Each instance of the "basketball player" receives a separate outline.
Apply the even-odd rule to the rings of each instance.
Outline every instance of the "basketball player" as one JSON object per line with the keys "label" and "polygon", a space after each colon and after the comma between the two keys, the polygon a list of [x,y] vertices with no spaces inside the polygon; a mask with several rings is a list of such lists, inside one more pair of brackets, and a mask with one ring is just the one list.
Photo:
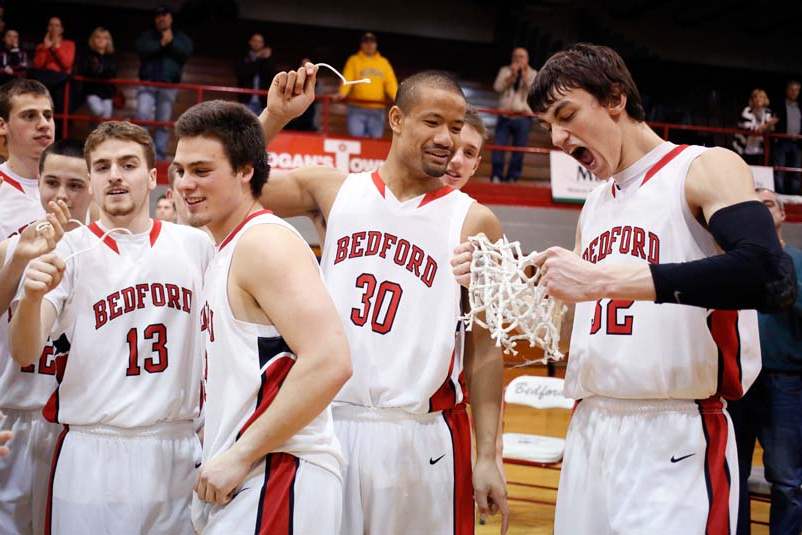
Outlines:
{"label": "basketball player", "polygon": [[[412,76],[400,84],[396,105],[388,112],[393,141],[386,161],[376,172],[347,175],[331,168],[303,168],[268,181],[260,200],[280,216],[322,215],[327,225],[327,238],[323,249],[322,266],[327,285],[345,325],[354,364],[353,376],[335,398],[333,421],[348,460],[342,534],[367,533],[453,534],[474,533],[473,493],[482,512],[506,510],[505,490],[494,459],[502,377],[502,359],[487,333],[474,332],[474,365],[465,372],[471,393],[478,453],[471,486],[470,425],[464,412],[446,412],[464,399],[459,380],[463,364],[455,346],[455,327],[460,326],[460,289],[446,268],[452,247],[467,236],[483,231],[495,239],[502,233],[497,219],[487,208],[440,182],[458,145],[467,103],[457,83],[446,74],[430,71]],[[290,119],[301,114],[314,98],[315,69],[310,65],[295,72],[277,74],[271,87],[268,107],[261,117],[268,142]]]}
{"label": "basketball player", "polygon": [[202,274],[214,250],[208,236],[194,229],[148,218],[149,196],[156,183],[154,144],[144,128],[128,123],[107,121],[96,128],[86,140],[85,151],[94,197],[102,212],[99,221],[66,234],[53,253],[37,258],[27,268],[11,327],[11,355],[23,366],[34,362],[45,338],[55,327],[69,333],[70,357],[55,360],[58,385],[42,412],[49,421],[65,424],[57,443],[52,466],[45,530],[46,534],[104,533],[127,534],[193,534],[189,512],[191,493],[201,448],[192,421],[198,415],[202,366],[197,298],[201,289]]}
{"label": "basketball player", "polygon": [[482,161],[481,152],[487,133],[481,118],[477,112],[469,108],[465,114],[464,124],[460,134],[460,141],[457,149],[449,162],[446,172],[442,178],[444,184],[454,189],[459,190],[473,177]]}
{"label": "basketball player", "polygon": [[[580,44],[551,57],[539,73],[528,100],[541,122],[551,130],[552,142],[600,178],[613,178],[590,194],[580,215],[574,252],[553,246],[539,256],[543,283],[553,297],[576,305],[565,394],[580,401],[570,423],[558,495],[554,533],[561,535],[633,533],[732,535],[738,508],[737,455],[725,399],[738,399],[749,388],[761,367],[755,310],[738,313],[735,309],[775,309],[792,304],[796,292],[792,264],[780,247],[769,212],[756,198],[750,170],[738,156],[725,149],[675,145],[658,137],[646,124],[637,89],[622,59],[608,47]],[[458,249],[455,272],[464,283],[469,269],[465,244]]]}
{"label": "basketball player", "polygon": [[258,119],[244,105],[212,100],[192,107],[180,117],[175,127],[178,142],[174,163],[177,187],[184,199],[191,226],[207,226],[219,245],[205,276],[201,325],[206,337],[207,367],[203,464],[195,488],[197,499],[192,508],[196,528],[205,535],[222,535],[264,533],[335,535],[339,529],[342,506],[342,454],[334,433],[329,404],[351,373],[347,340],[311,249],[291,226],[260,207],[257,199],[269,174],[264,139]]}
{"label": "basketball player", "polygon": [[[3,293],[0,322],[0,413],[0,429],[14,431],[14,453],[0,462],[0,532],[12,534],[28,534],[34,531],[35,510],[43,507],[45,499],[39,474],[46,474],[52,449],[55,442],[55,428],[46,424],[39,413],[55,382],[48,366],[42,369],[35,363],[32,370],[22,371],[19,366],[11,361],[8,352],[8,324],[10,317],[6,310],[9,301],[16,289],[19,275],[10,276],[4,275],[0,280]],[[52,101],[45,86],[33,80],[15,79],[0,87],[0,134],[6,138],[9,154],[8,160],[0,166],[0,241],[18,235],[32,222],[46,217],[41,203],[37,179],[40,155],[53,140],[54,130]],[[13,256],[3,253],[3,264]],[[11,270],[22,266],[14,262]]]}

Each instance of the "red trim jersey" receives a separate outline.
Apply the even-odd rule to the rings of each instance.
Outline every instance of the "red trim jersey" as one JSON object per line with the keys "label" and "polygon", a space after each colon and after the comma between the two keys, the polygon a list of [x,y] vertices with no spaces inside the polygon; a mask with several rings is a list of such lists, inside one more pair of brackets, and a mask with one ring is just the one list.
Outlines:
{"label": "red trim jersey", "polygon": [[[23,369],[11,357],[8,346],[8,331],[11,318],[10,310],[3,310],[0,316],[0,408],[23,410],[40,410],[55,386],[54,347],[45,348],[38,362]],[[4,259],[6,263],[10,261],[17,243],[19,233],[31,223],[44,217],[45,212],[41,205],[37,179],[24,178],[12,172],[7,163],[3,163],[0,167],[0,241],[11,237]]]}
{"label": "red trim jersey", "polygon": [[58,244],[56,253],[63,258],[85,251],[68,259],[62,283],[44,297],[56,308],[58,316],[54,332],[69,332],[70,356],[56,360],[57,387],[44,409],[44,416],[51,421],[73,425],[105,425],[127,428],[146,426],[164,422],[193,420],[199,415],[201,377],[203,364],[201,334],[197,327],[200,315],[199,294],[202,288],[202,276],[213,254],[214,247],[207,234],[194,228],[153,220],[149,231],[138,235],[115,233],[99,241],[105,230],[97,223],[68,232]]}
{"label": "red trim jersey", "polygon": [[384,183],[377,172],[350,174],[340,188],[327,220],[327,235],[322,256],[322,269],[330,292],[345,324],[353,361],[353,375],[336,397],[335,402],[371,407],[404,409],[415,414],[449,409],[462,401],[463,393],[459,380],[462,369],[462,353],[455,343],[460,314],[460,289],[451,272],[450,259],[454,248],[459,244],[464,221],[474,200],[462,192],[447,187],[401,202]]}
{"label": "red trim jersey", "polygon": [[[280,225],[303,239],[292,226],[265,210],[251,214],[222,241],[206,272],[200,325],[205,337],[207,365],[205,388],[205,419],[203,455],[205,461],[226,450],[265,412],[275,398],[296,360],[296,356],[274,326],[252,323],[235,318],[228,299],[228,276],[239,239],[256,225]],[[339,444],[335,436],[330,408],[327,407],[320,415],[274,451],[288,453],[323,467],[340,477],[343,461]],[[317,263],[313,253],[309,248],[309,261]]]}
{"label": "red trim jersey", "polygon": [[[760,370],[761,361],[756,312],[713,310],[676,304],[608,299],[577,304],[566,376],[566,394],[574,399],[595,395],[617,398],[642,399],[706,399],[714,395],[736,400],[749,388]],[[697,146],[679,146],[665,142],[590,194],[580,216],[581,254],[583,259],[601,265],[688,262],[723,253],[712,236],[690,212],[685,195],[685,180],[691,163],[707,149]]]}

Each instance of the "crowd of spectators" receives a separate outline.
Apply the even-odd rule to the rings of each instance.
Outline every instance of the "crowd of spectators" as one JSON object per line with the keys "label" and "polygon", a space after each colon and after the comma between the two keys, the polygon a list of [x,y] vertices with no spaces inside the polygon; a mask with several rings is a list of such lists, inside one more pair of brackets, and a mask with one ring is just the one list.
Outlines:
{"label": "crowd of spectators", "polygon": [[[50,17],[45,34],[35,48],[26,50],[17,29],[6,26],[0,5],[0,84],[14,77],[34,78],[45,84],[53,96],[56,114],[63,111],[65,82],[74,74],[96,81],[72,84],[73,98],[71,110],[82,103],[93,116],[104,118],[127,115],[120,111],[126,105],[125,96],[118,85],[102,82],[118,77],[119,65],[112,34],[105,27],[96,27],[86,41],[66,39],[64,24],[58,16]],[[153,84],[137,87],[134,118],[152,129],[158,160],[168,158],[169,128],[164,124],[173,120],[178,90],[168,85],[181,82],[185,64],[193,54],[193,41],[186,33],[173,26],[174,13],[168,5],[162,5],[153,12],[153,25],[141,33],[133,45],[139,59],[139,79]],[[772,164],[779,168],[774,172],[775,190],[780,193],[802,195],[802,173],[782,170],[802,167],[802,144],[794,136],[800,135],[799,81],[789,81],[783,96],[775,97],[773,109],[767,92],[760,88],[754,89],[734,126],[745,131],[731,136],[733,148],[751,165]],[[360,37],[358,50],[349,57],[341,70],[347,80],[371,79],[371,84],[342,84],[332,100],[346,102],[346,132],[353,137],[381,138],[386,136],[386,107],[394,100],[398,84],[391,61],[379,52],[378,37],[368,31]],[[522,147],[529,144],[533,121],[527,101],[527,95],[537,75],[526,48],[518,47],[512,50],[510,62],[499,69],[492,86],[497,96],[494,135],[495,146]],[[279,65],[273,50],[261,32],[250,35],[245,52],[233,69],[238,87],[266,92]],[[524,151],[496,149],[492,154],[490,177],[493,182],[517,182],[523,173]],[[320,124],[315,105],[288,126],[291,130],[316,131]],[[266,94],[241,93],[238,99],[257,115],[266,107]],[[769,144],[766,134],[775,134]]]}

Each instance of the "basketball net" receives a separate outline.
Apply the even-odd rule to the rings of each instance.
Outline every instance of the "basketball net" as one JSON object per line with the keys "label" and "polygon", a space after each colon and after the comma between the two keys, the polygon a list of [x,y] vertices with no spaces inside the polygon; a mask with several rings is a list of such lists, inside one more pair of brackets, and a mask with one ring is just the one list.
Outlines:
{"label": "basketball net", "polygon": [[546,294],[546,289],[538,284],[541,269],[532,262],[537,253],[522,254],[519,241],[510,242],[504,237],[494,243],[489,241],[483,233],[468,238],[474,247],[471,264],[469,295],[470,311],[463,317],[468,331],[475,323],[488,330],[497,347],[502,347],[505,353],[517,355],[516,346],[520,340],[528,341],[530,346],[544,349],[544,358],[533,362],[545,363],[551,360],[560,360],[565,356],[559,351],[560,327],[566,307]]}

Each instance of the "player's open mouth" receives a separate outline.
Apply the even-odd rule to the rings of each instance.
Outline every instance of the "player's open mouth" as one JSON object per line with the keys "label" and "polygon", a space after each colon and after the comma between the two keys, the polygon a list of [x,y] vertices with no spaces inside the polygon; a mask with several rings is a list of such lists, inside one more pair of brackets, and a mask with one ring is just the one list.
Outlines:
{"label": "player's open mouth", "polygon": [[52,143],[53,139],[51,135],[40,135],[34,137],[34,140],[43,144],[48,144]]}
{"label": "player's open mouth", "polygon": [[578,161],[584,166],[590,170],[595,162],[595,159],[591,151],[584,147],[579,146],[581,147],[577,147],[570,152],[570,155]]}
{"label": "player's open mouth", "polygon": [[122,188],[112,188],[107,191],[107,195],[118,195],[127,194],[129,190]]}
{"label": "player's open mouth", "polygon": [[457,179],[461,178],[459,174],[456,172],[450,169],[447,169],[446,174],[447,175],[452,178]]}
{"label": "player's open mouth", "polygon": [[204,197],[196,198],[186,198],[185,196],[184,200],[187,206],[190,207],[196,206],[206,200]]}

